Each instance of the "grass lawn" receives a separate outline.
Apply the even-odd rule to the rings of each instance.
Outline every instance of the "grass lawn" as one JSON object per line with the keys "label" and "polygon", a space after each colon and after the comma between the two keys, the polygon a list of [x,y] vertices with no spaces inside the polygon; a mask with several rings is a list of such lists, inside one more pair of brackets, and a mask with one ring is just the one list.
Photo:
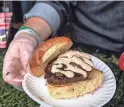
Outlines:
{"label": "grass lawn", "polygon": [[[12,87],[4,82],[2,78],[2,73],[3,59],[3,55],[0,54],[0,72],[1,70],[0,75],[0,107],[39,107],[39,105],[33,101],[23,92],[21,92]],[[124,89],[124,87],[123,78],[122,78],[119,84],[120,84],[116,91],[116,93],[112,101],[108,104],[103,107],[124,107],[124,105],[117,105],[122,93],[123,93]],[[105,58],[105,56],[101,55],[96,55],[102,60],[112,69],[115,76],[117,79],[117,77],[119,70],[115,63],[117,62],[115,58],[113,57],[109,58]]]}

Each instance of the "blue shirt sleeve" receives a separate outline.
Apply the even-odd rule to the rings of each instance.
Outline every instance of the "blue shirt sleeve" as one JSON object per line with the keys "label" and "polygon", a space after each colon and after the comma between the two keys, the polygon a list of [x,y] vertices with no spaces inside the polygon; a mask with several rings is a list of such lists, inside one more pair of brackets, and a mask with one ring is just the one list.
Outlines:
{"label": "blue shirt sleeve", "polygon": [[39,17],[46,21],[50,26],[52,30],[53,35],[60,27],[63,22],[64,24],[66,20],[68,15],[69,15],[69,3],[67,2],[61,2],[63,1],[59,2],[43,2],[37,1],[36,3],[30,11],[26,14],[25,13],[24,20],[26,20],[31,17]]}

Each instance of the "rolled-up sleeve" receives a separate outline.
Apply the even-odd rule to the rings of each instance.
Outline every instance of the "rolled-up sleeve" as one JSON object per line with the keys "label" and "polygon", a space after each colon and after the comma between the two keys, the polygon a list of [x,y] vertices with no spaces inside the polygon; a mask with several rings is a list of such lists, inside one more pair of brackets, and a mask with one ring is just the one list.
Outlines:
{"label": "rolled-up sleeve", "polygon": [[26,20],[31,17],[39,17],[46,21],[50,26],[52,30],[52,33],[54,33],[60,28],[61,24],[67,15],[68,14],[64,14],[67,13],[66,8],[64,8],[68,6],[64,6],[62,2],[36,2],[36,3],[30,11],[26,14],[25,13],[24,19]]}

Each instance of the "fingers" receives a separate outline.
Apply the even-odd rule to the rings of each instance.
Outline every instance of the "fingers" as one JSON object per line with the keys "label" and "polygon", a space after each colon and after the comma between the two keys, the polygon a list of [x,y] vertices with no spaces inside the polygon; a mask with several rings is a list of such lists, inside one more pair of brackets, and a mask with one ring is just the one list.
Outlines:
{"label": "fingers", "polygon": [[3,76],[4,81],[13,86],[19,87],[22,86],[22,79],[20,80],[15,78],[14,80],[11,76],[13,75],[9,75],[4,77]]}
{"label": "fingers", "polygon": [[10,84],[10,85],[17,86],[21,86],[21,81],[23,77],[25,74],[24,70],[23,70],[19,59],[17,58],[13,58],[15,57],[8,56],[8,53],[5,57],[4,61],[3,70],[3,77],[4,81]]}
{"label": "fingers", "polygon": [[21,81],[23,77],[26,73],[25,73],[20,60],[19,55],[20,57],[19,51],[17,46],[19,45],[16,44],[14,45],[10,45],[10,46],[4,58],[3,67],[3,77],[4,81],[10,84],[10,85],[19,86],[21,85]]}
{"label": "fingers", "polygon": [[[12,55],[12,51],[11,51],[10,47],[6,53],[5,58],[4,56],[3,69],[3,74],[5,77],[7,73],[8,74],[11,73],[15,71],[15,66],[16,66],[15,62],[15,60],[13,59],[17,58],[20,56],[17,57],[17,55],[18,54],[14,55],[15,53],[14,51]],[[13,56],[16,56],[16,57],[15,57]],[[15,48],[14,47],[14,49],[15,49]],[[16,48],[16,50],[17,50],[17,49]],[[17,63],[17,62],[16,61],[16,63]],[[14,64],[15,64],[15,65],[14,65]]]}
{"label": "fingers", "polygon": [[22,44],[20,42],[21,47],[20,45],[20,55],[21,63],[23,67],[26,72],[30,72],[29,66],[31,57],[33,52],[35,49],[35,48],[32,42],[28,40],[26,42]]}

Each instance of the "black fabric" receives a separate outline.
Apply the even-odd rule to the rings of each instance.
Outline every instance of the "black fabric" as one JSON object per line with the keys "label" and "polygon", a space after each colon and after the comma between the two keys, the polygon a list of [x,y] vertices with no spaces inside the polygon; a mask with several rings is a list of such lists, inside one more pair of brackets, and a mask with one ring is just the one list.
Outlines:
{"label": "black fabric", "polygon": [[[90,46],[94,46],[103,49],[117,52],[121,52],[124,51],[124,9],[124,2],[122,1],[91,1],[73,2],[66,2],[62,1],[64,2],[46,2],[49,4],[57,10],[61,18],[61,22],[63,22],[63,20],[68,18],[71,23],[71,39],[77,43],[81,43],[86,44]],[[69,12],[72,12],[71,17]],[[67,11],[67,10],[71,10],[72,11]]]}
{"label": "black fabric", "polygon": [[30,11],[30,10],[33,6],[35,3],[35,1],[12,1],[12,11],[13,13],[12,22],[18,23],[23,22],[23,18],[24,14],[25,14]]}
{"label": "black fabric", "polygon": [[12,10],[13,14],[12,18],[12,22],[14,22],[18,23],[23,22],[23,16],[21,6],[21,2],[19,1],[13,1],[12,4]]}

